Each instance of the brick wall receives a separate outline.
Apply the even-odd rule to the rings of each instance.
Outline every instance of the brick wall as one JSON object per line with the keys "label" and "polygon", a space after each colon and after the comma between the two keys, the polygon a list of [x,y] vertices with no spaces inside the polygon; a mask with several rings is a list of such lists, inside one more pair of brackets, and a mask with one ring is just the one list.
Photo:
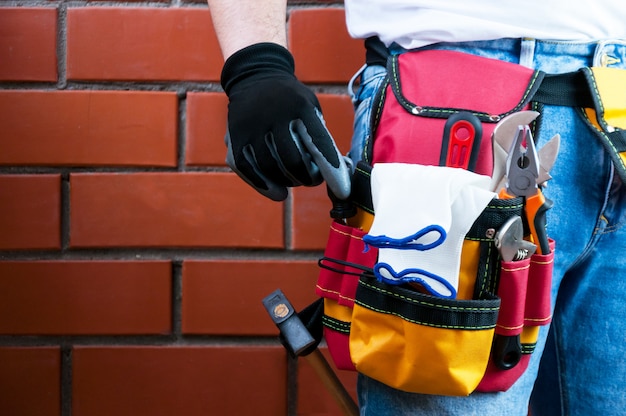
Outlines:
{"label": "brick wall", "polygon": [[[20,0],[0,3],[0,416],[310,415],[339,415],[339,409],[305,360],[290,360],[276,338],[277,331],[262,307],[261,298],[280,287],[298,309],[313,301],[318,257],[327,237],[329,205],[323,187],[295,190],[284,204],[267,201],[229,171],[224,162],[226,99],[218,82],[222,61],[206,4],[200,1],[168,0],[145,2]],[[352,110],[344,85],[363,60],[362,46],[346,34],[342,1],[290,1],[288,31],[299,77],[318,93],[329,127],[345,153],[350,141]],[[339,372],[346,386],[354,394],[355,374]]]}

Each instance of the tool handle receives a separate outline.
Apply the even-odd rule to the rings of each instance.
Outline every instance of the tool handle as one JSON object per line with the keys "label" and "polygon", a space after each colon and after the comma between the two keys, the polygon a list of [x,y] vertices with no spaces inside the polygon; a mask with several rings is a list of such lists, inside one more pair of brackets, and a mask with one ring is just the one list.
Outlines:
{"label": "tool handle", "polygon": [[548,254],[551,252],[546,227],[546,213],[553,205],[552,201],[544,197],[542,192],[538,190],[537,194],[526,198],[525,210],[528,223],[533,241],[537,246],[537,254]]}
{"label": "tool handle", "polygon": [[327,389],[333,396],[337,403],[341,408],[344,415],[349,416],[358,416],[359,410],[357,405],[334,372],[319,349],[315,349],[311,354],[304,356],[304,357],[314,369],[324,384]]}
{"label": "tool handle", "polygon": [[505,336],[506,335],[495,334],[492,354],[494,363],[497,367],[503,370],[509,370],[516,366],[519,362],[521,360],[522,352],[521,344],[519,335]]}
{"label": "tool handle", "polygon": [[456,113],[449,117],[444,126],[444,131],[439,165],[443,166],[467,169],[474,172],[479,151],[482,134],[482,125],[479,119],[473,114],[469,112],[464,111]]}

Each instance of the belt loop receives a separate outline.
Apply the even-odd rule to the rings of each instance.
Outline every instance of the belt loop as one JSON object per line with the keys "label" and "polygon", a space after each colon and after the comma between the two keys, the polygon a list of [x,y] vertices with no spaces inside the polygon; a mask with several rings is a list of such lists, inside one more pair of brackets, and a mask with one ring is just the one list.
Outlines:
{"label": "belt loop", "polygon": [[534,62],[535,40],[536,39],[528,38],[521,39],[520,58],[519,64],[529,68],[534,69],[533,60]]}
{"label": "belt loop", "polygon": [[619,49],[623,50],[626,45],[626,41],[617,39],[599,41],[595,49],[592,66],[597,67],[623,66],[623,53],[620,53]]}

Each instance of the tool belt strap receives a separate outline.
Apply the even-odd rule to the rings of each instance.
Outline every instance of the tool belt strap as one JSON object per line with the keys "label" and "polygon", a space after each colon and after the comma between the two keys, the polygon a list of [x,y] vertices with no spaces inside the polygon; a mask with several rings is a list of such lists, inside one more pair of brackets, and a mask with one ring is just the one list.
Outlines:
{"label": "tool belt strap", "polygon": [[[526,98],[520,105],[531,103],[579,108],[583,119],[600,140],[609,154],[622,181],[626,182],[626,69],[595,67],[584,67],[577,71],[560,74],[547,74],[541,71],[535,71],[535,76]],[[395,65],[387,48],[376,36],[365,40],[366,60],[367,65]],[[435,108],[425,108],[419,115],[425,117],[442,117],[450,114]],[[477,114],[484,123],[495,123],[499,119]],[[392,88],[400,88],[392,82]]]}

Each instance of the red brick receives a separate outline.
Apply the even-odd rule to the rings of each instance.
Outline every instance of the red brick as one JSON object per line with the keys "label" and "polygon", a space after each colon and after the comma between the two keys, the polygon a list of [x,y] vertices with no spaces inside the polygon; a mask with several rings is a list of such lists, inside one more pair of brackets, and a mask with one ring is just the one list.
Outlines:
{"label": "red brick", "polygon": [[232,346],[202,347],[75,347],[73,355],[73,373],[72,416],[170,416],[174,415],[195,416],[218,415],[286,415],[286,359],[283,347],[236,347]]}
{"label": "red brick", "polygon": [[216,165],[225,166],[226,148],[224,141],[227,123],[227,105],[228,101],[226,95],[222,93],[188,93],[187,98],[186,127],[186,149],[185,164],[190,165]]}
{"label": "red brick", "polygon": [[71,229],[70,246],[75,247],[248,247],[283,248],[282,204],[271,201],[259,194],[234,174],[223,172],[205,173],[74,174],[70,176]]}
{"label": "red brick", "polygon": [[176,146],[178,109],[176,94],[171,92],[113,91],[0,91],[0,123],[3,127],[2,140],[3,150],[0,154],[0,165],[61,165],[84,166],[104,165],[113,166],[175,166],[177,154]]}
{"label": "red brick", "polygon": [[61,416],[60,383],[61,377],[60,350],[56,347],[0,347],[0,414],[14,416]]}
{"label": "red brick", "polygon": [[[303,358],[299,358],[298,384],[298,405],[297,414],[301,416],[340,416],[344,414],[336,400],[324,385],[320,377],[308,361]],[[357,400],[356,386],[357,373],[352,371],[337,370],[326,348],[322,348],[321,351],[333,370],[348,392],[356,404]]]}
{"label": "red brick", "polygon": [[294,56],[296,64],[296,75],[305,82],[319,83],[323,82],[334,83],[346,83],[363,64],[365,52],[362,40],[352,39],[348,34],[345,23],[345,14],[343,8],[318,8],[316,9],[297,9],[292,11],[288,22],[289,46]]}
{"label": "red brick", "polygon": [[0,80],[9,81],[57,81],[56,41],[57,21],[57,10],[53,8],[0,8]]}
{"label": "red brick", "polygon": [[118,334],[163,334],[171,331],[171,267],[168,261],[101,261],[0,261],[0,333],[13,335]]}
{"label": "red brick", "polygon": [[139,81],[178,80],[218,81],[223,61],[208,9],[190,8],[81,7],[68,9],[67,20],[67,71],[69,80],[135,80]]}
{"label": "red brick", "polygon": [[296,250],[322,250],[325,246],[327,241],[329,229],[331,223],[330,212],[332,205],[327,194],[326,185],[324,184],[314,188],[307,188],[303,187],[294,189],[292,195],[293,207],[292,212],[291,233],[292,248]]}
{"label": "red brick", "polygon": [[[187,94],[186,135],[186,154],[185,161],[187,165],[214,165],[225,166],[226,148],[224,144],[227,122],[227,110],[228,98],[222,93],[192,93]],[[353,117],[352,105],[348,95],[319,94],[318,98],[323,111],[325,120],[342,153],[347,153],[350,147],[352,133]]]}
{"label": "red brick", "polygon": [[59,249],[61,245],[61,213],[61,175],[45,174],[47,175],[0,175],[0,231],[0,249],[8,250],[13,249]]}
{"label": "red brick", "polygon": [[188,260],[183,263],[182,333],[195,334],[245,335],[276,335],[278,331],[262,305],[262,299],[277,289],[281,289],[296,309],[300,310],[316,299],[314,291],[319,269],[315,261],[236,261],[228,260],[200,261]]}
{"label": "red brick", "polygon": [[339,149],[343,154],[347,154],[350,148],[352,138],[354,114],[353,108],[350,97],[347,95],[317,94],[322,108],[324,118],[328,128],[332,135]]}

